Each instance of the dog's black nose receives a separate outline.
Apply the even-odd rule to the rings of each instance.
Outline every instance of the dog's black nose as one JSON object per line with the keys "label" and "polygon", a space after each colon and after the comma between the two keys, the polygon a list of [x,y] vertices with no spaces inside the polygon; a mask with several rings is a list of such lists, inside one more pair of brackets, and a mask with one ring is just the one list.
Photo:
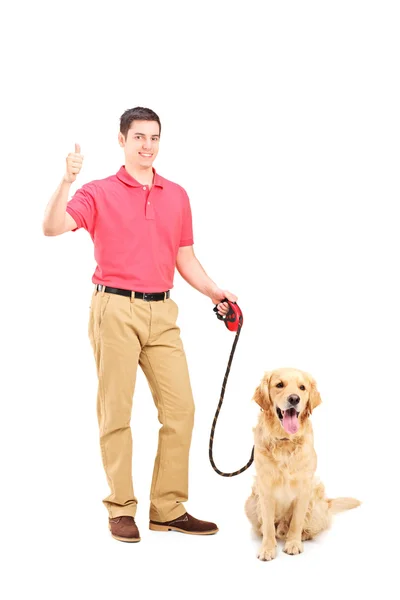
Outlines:
{"label": "dog's black nose", "polygon": [[292,406],[296,406],[300,401],[300,397],[294,393],[287,398],[287,400]]}

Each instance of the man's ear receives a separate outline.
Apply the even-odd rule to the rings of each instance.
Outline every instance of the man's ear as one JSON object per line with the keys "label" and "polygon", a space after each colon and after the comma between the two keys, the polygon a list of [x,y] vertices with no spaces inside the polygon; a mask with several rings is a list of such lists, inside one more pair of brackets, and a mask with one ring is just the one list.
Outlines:
{"label": "man's ear", "polygon": [[310,384],[310,392],[308,404],[309,404],[309,413],[311,414],[314,409],[322,403],[321,397],[319,392],[317,388],[317,385],[315,380],[311,375],[307,374]]}
{"label": "man's ear", "polygon": [[265,372],[263,377],[259,385],[256,389],[252,399],[264,410],[270,405],[271,401],[269,393],[269,383],[271,376],[271,372]]}
{"label": "man's ear", "polygon": [[126,141],[124,136],[120,131],[118,134],[118,142],[121,148],[125,146],[125,141]]}

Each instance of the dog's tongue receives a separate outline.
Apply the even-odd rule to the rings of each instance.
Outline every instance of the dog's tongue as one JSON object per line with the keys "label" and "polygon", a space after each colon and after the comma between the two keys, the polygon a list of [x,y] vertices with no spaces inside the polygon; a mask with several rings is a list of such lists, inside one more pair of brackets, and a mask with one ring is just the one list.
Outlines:
{"label": "dog's tongue", "polygon": [[283,426],[286,432],[290,434],[293,434],[297,432],[299,428],[299,424],[297,414],[294,408],[292,408],[285,411],[283,417]]}

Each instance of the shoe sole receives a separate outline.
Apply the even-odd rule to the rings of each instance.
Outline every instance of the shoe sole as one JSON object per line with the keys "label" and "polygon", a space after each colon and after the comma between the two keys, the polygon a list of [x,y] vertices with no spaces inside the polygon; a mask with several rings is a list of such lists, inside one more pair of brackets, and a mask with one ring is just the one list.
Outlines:
{"label": "shoe sole", "polygon": [[217,528],[215,529],[210,531],[198,532],[194,532],[185,530],[177,527],[161,525],[150,523],[149,525],[149,529],[155,531],[175,531],[180,532],[185,534],[196,535],[209,535],[217,533],[220,530]]}
{"label": "shoe sole", "polygon": [[129,543],[135,543],[141,541],[141,538],[128,538],[119,536],[112,534],[111,529],[110,525],[109,528],[112,538],[114,538],[116,540]]}

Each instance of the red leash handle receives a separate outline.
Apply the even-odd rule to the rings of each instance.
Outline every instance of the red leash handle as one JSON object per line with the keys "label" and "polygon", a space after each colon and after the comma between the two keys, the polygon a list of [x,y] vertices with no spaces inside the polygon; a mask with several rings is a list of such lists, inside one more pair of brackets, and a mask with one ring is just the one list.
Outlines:
{"label": "red leash handle", "polygon": [[216,312],[216,315],[219,320],[223,320],[226,326],[229,330],[234,332],[238,330],[239,326],[243,325],[243,315],[241,310],[236,302],[232,302],[225,298],[219,303],[227,302],[229,306],[229,312],[223,316],[218,313],[218,304],[213,309],[213,311]]}

